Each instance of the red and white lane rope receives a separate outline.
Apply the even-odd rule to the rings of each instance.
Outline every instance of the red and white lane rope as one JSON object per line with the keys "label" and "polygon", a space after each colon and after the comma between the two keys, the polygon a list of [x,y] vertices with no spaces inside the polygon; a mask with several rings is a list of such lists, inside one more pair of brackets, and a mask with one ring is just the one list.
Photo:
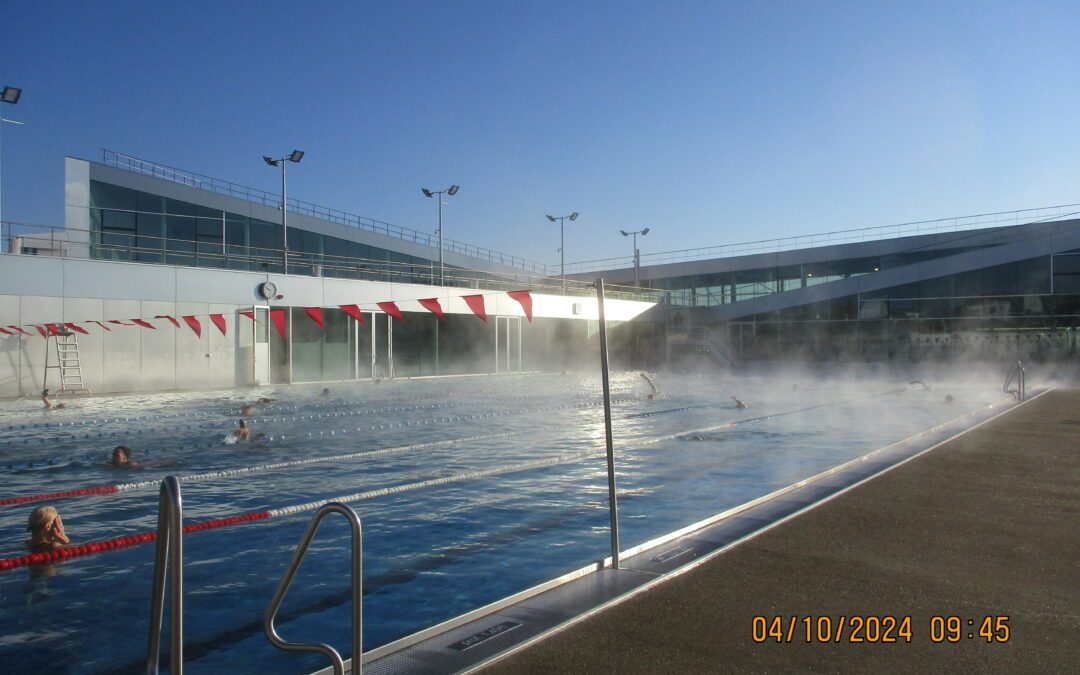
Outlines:
{"label": "red and white lane rope", "polygon": [[[371,457],[446,446],[489,439],[506,437],[526,432],[526,430],[519,430],[436,441],[328,456],[278,462],[224,470],[179,476],[178,480],[185,482],[194,482],[306,465]],[[156,487],[160,484],[160,480],[146,480],[136,482],[108,485],[101,485],[42,494],[0,499],[0,506],[48,500],[54,500],[85,495],[118,493]]]}
{"label": "red and white lane rope", "polygon": [[[275,517],[291,515],[316,509],[331,501],[350,503],[403,492],[458,482],[535,469],[579,460],[590,457],[603,455],[605,451],[591,450],[489,469],[467,472],[439,478],[393,486],[296,505],[189,524],[182,527],[185,534]],[[17,557],[0,559],[0,572],[26,566],[42,564],[124,548],[156,540],[156,532],[147,532],[116,538],[74,546],[50,552],[34,553]]]}

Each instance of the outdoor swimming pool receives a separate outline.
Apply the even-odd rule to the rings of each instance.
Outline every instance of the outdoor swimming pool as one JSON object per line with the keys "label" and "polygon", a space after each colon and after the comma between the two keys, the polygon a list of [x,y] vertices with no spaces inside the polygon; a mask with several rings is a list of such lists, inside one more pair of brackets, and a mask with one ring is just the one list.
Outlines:
{"label": "outdoor swimming pool", "polygon": [[[153,531],[157,520],[157,482],[165,475],[219,474],[182,482],[185,523],[229,517],[394,487],[395,491],[352,501],[364,527],[364,644],[370,649],[588,564],[610,553],[603,415],[599,378],[571,373],[333,385],[329,397],[314,388],[117,396],[70,400],[68,409],[44,413],[36,400],[0,403],[0,499],[105,485],[136,484],[123,491],[0,506],[0,558],[23,556],[27,514],[41,503],[57,507],[75,544]],[[764,377],[657,377],[661,398],[648,400],[648,388],[635,372],[612,377],[622,545],[626,548],[674,530],[971,411],[1010,402],[997,383],[918,387],[899,377],[854,382]],[[143,544],[46,565],[0,570],[0,660],[13,670],[87,673],[138,672],[145,659],[154,546]],[[279,652],[262,635],[262,614],[313,511],[307,510],[185,535],[185,667],[196,672],[309,672],[327,665],[321,657]],[[278,616],[279,633],[288,640],[328,642],[346,654],[349,644],[348,530],[342,518],[325,520]],[[278,399],[252,416],[252,431],[270,436],[266,442],[226,444],[221,439],[235,427],[239,409],[261,395]],[[113,446],[131,445],[140,467],[122,470],[106,463]],[[730,396],[749,402],[750,409],[737,410]],[[302,459],[332,460],[273,467]]]}

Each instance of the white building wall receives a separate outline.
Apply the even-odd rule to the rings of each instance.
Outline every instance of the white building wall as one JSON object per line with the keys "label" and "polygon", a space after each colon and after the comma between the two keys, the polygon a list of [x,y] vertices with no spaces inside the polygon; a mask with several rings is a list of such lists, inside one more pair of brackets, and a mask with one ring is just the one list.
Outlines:
{"label": "white building wall", "polygon": [[[40,394],[45,364],[45,342],[30,325],[76,321],[91,333],[78,336],[84,381],[96,392],[211,388],[246,384],[250,379],[250,321],[236,312],[267,303],[256,295],[262,281],[273,281],[283,297],[268,304],[283,307],[336,307],[342,304],[357,304],[366,310],[376,309],[375,302],[395,301],[403,312],[429,313],[416,300],[437,296],[446,314],[473,314],[460,296],[484,292],[488,316],[525,316],[521,306],[502,292],[456,288],[128,263],[0,254],[0,326],[21,325],[34,335],[0,335],[0,398]],[[596,298],[533,294],[534,317],[597,320]],[[608,299],[606,316],[613,321],[628,321],[652,306],[648,303]],[[150,319],[157,329],[112,325],[109,332],[87,321]],[[202,324],[202,336],[198,339],[180,317],[195,314]],[[208,319],[210,313],[223,313],[228,323],[225,337]],[[164,319],[154,319],[160,315],[174,316],[182,323],[178,329]],[[51,388],[59,383],[55,371],[49,375]]]}

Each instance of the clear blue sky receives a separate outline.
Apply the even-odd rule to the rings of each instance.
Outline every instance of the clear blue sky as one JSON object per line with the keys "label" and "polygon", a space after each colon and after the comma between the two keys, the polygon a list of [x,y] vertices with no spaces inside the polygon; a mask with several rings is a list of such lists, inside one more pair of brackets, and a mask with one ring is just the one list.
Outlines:
{"label": "clear blue sky", "polygon": [[279,177],[259,156],[302,148],[308,155],[290,175],[291,196],[428,231],[434,229],[435,203],[420,196],[419,187],[463,186],[446,209],[446,236],[548,262],[558,262],[558,229],[543,218],[546,212],[583,214],[568,232],[567,259],[574,260],[629,254],[630,244],[617,229],[654,228],[640,243],[644,253],[980,212],[1080,201],[1080,2],[984,2],[544,2],[377,3],[219,2],[6,2],[1,10],[0,83],[23,87],[23,100],[3,113],[27,124],[3,128],[3,218],[62,224],[64,155],[96,159],[104,147],[276,192]]}

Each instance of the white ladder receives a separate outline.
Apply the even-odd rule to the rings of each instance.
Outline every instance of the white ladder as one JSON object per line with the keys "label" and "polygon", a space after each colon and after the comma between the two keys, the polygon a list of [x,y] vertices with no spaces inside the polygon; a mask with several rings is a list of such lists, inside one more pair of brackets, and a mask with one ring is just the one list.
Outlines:
{"label": "white ladder", "polygon": [[[73,331],[58,331],[54,334],[47,334],[46,339],[46,359],[43,389],[47,389],[48,374],[50,369],[55,369],[59,370],[60,388],[56,395],[87,394],[92,393],[85,385],[83,381],[77,336]],[[50,365],[49,338],[55,338],[56,365]]]}

